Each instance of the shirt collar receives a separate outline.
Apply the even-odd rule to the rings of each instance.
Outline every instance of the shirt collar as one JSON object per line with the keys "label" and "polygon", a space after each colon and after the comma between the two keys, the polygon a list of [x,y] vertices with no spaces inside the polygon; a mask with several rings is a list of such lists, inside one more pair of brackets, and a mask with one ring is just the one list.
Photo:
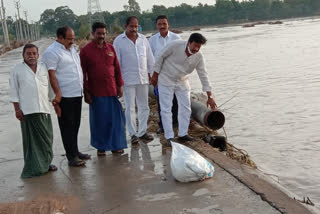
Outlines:
{"label": "shirt collar", "polygon": [[[92,41],[92,43],[94,47],[98,48],[98,44],[94,41]],[[105,40],[103,43],[103,48],[107,48],[107,44]]]}
{"label": "shirt collar", "polygon": [[169,30],[166,36],[167,37],[162,37],[160,33],[159,31],[158,33],[160,38],[169,38],[171,33]]}
{"label": "shirt collar", "polygon": [[[126,34],[126,33],[125,31],[122,35],[122,38],[126,38],[127,37],[128,38]],[[136,33],[138,34],[138,38],[141,38],[141,34],[140,33]]]}
{"label": "shirt collar", "polygon": [[[65,47],[64,45],[57,41],[55,41],[55,45],[58,47],[64,49],[62,50],[67,50],[68,51]],[[73,47],[73,44],[70,49],[70,51]]]}

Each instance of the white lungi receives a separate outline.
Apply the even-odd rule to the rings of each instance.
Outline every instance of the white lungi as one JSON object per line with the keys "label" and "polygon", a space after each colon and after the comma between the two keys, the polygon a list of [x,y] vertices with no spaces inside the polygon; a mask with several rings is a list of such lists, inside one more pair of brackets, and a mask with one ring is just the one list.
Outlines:
{"label": "white lungi", "polygon": [[164,130],[164,134],[166,139],[174,138],[174,135],[172,121],[172,101],[175,93],[177,99],[178,105],[178,137],[182,137],[188,134],[188,129],[190,121],[191,112],[190,90],[183,85],[169,86],[164,86],[158,83],[159,97],[161,109],[161,116]]}
{"label": "white lungi", "polygon": [[[125,109],[126,122],[130,136],[134,135],[140,137],[144,135],[146,133],[147,129],[147,123],[150,111],[148,103],[148,84],[138,84],[140,85],[136,85],[124,86],[124,98],[126,110]],[[136,113],[136,109],[135,107],[137,103],[138,113],[138,131],[137,133]]]}

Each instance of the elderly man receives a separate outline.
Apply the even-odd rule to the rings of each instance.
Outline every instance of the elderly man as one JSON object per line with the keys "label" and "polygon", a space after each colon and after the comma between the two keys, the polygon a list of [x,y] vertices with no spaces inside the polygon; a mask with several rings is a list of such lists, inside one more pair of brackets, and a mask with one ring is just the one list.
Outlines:
{"label": "elderly man", "polygon": [[21,176],[23,178],[29,178],[35,176],[39,176],[49,171],[53,171],[57,170],[57,167],[51,164],[53,157],[52,147],[53,139],[53,133],[49,105],[49,92],[50,92],[48,72],[46,66],[42,63],[37,61],[39,57],[38,47],[32,44],[26,44],[23,49],[23,57],[24,61],[16,65],[10,75],[10,100],[14,106],[16,117],[21,122],[22,137],[23,141],[24,167]]}
{"label": "elderly man", "polygon": [[[180,36],[170,31],[169,30],[169,22],[167,16],[163,15],[161,15],[156,18],[156,26],[159,32],[151,37],[149,40],[150,46],[152,50],[154,57],[156,58],[167,44],[175,40],[179,40]],[[159,127],[157,131],[158,134],[163,133],[163,128],[161,116],[161,109],[159,99],[158,87],[156,85],[154,88],[154,92],[157,98],[158,107],[159,121]],[[174,95],[172,110],[172,116],[173,124],[177,123],[178,108],[176,96]]]}
{"label": "elderly man", "polygon": [[97,149],[98,156],[104,156],[106,151],[111,151],[114,153],[119,154],[124,152],[123,148],[127,148],[125,122],[125,116],[121,104],[118,99],[123,93],[123,82],[119,64],[114,47],[112,45],[105,42],[106,31],[106,24],[97,22],[92,25],[92,34],[94,39],[81,50],[80,55],[81,63],[84,76],[84,86],[85,102],[90,104],[90,119],[91,145]]}
{"label": "elderly man", "polygon": [[81,166],[85,165],[84,160],[90,159],[90,155],[80,153],[78,149],[78,132],[80,125],[83,90],[83,75],[80,63],[80,58],[73,44],[75,35],[72,28],[66,26],[58,29],[57,32],[57,40],[51,45],[47,49],[44,53],[42,59],[49,71],[50,83],[56,95],[53,101],[54,107],[61,110],[57,112],[59,125],[62,139],[68,161],[69,166]]}
{"label": "elderly man", "polygon": [[190,85],[187,77],[196,69],[203,87],[203,91],[207,93],[208,98],[207,103],[212,109],[216,109],[216,103],[212,97],[211,88],[208,78],[208,75],[205,66],[203,55],[199,51],[202,45],[206,43],[205,37],[198,33],[193,33],[189,38],[188,42],[179,40],[171,42],[160,54],[156,60],[155,67],[155,71],[152,78],[152,84],[156,85],[158,82],[161,110],[161,115],[162,117],[165,137],[167,140],[167,145],[171,147],[171,142],[175,136],[172,127],[172,111],[171,113],[173,94],[176,95],[178,103],[178,120],[179,126],[178,139],[182,141],[190,141],[194,139],[188,135],[188,129],[190,121],[191,112],[190,91]]}
{"label": "elderly man", "polygon": [[[150,75],[149,73],[153,70],[154,62],[153,54],[148,41],[145,36],[137,32],[139,24],[137,17],[133,16],[127,18],[125,27],[126,31],[115,39],[114,45],[119,61],[124,82],[124,98],[126,109],[125,113],[126,117],[126,121],[132,144],[138,144],[138,138],[144,141],[149,141],[153,140],[153,137],[147,133],[147,123],[149,115],[148,96],[148,87]],[[137,104],[138,110],[138,116],[139,128],[137,132],[136,124],[135,103]]]}

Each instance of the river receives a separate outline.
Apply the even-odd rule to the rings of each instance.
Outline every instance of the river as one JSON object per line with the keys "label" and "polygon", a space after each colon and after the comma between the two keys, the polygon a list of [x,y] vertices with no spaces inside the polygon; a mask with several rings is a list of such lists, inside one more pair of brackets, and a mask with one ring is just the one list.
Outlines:
{"label": "river", "polygon": [[[305,19],[307,20],[286,21],[281,25],[258,25],[252,28],[243,28],[239,26],[233,26],[221,28],[207,28],[200,31],[207,37],[208,43],[202,48],[218,105],[225,104],[220,107],[226,117],[225,127],[230,142],[238,147],[246,150],[257,164],[259,169],[270,176],[300,198],[307,196],[316,204],[320,204],[320,136],[318,132],[320,125],[320,19]],[[21,60],[21,48],[12,51],[0,57],[0,132],[1,138],[0,161],[22,158],[22,145],[14,142],[21,142],[21,133],[17,134],[19,129],[19,124],[14,118],[12,106],[8,104],[8,80],[10,68]],[[80,136],[85,142],[79,146],[81,150],[88,149],[89,135],[88,126],[81,126]],[[195,71],[190,80],[194,92],[201,92],[201,86]],[[40,48],[41,53],[53,40],[44,40],[36,43]],[[85,104],[83,112],[83,124],[88,124],[88,110]],[[60,142],[54,145],[54,152],[58,153],[64,151]],[[54,132],[59,133],[57,122],[54,118]],[[191,32],[183,32],[182,38],[187,39]]]}
{"label": "river", "polygon": [[[229,142],[247,151],[262,171],[269,175],[282,185],[301,198],[307,196],[316,204],[320,204],[320,136],[319,132],[320,118],[320,19],[308,19],[304,20],[286,21],[281,25],[258,25],[252,28],[243,28],[239,26],[220,28],[208,28],[200,30],[208,40],[207,44],[202,49],[218,106],[225,103],[220,107],[226,117],[225,127],[229,138]],[[201,85],[195,73],[191,78],[191,84],[194,91],[201,92]],[[182,39],[187,39],[190,33],[186,32],[182,34]]]}

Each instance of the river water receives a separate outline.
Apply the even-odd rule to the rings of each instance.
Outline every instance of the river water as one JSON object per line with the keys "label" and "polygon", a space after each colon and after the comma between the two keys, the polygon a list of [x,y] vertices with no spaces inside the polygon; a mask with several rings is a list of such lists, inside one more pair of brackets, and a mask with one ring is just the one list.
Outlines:
{"label": "river water", "polygon": [[[272,176],[275,180],[300,197],[307,196],[314,202],[320,204],[320,136],[319,132],[320,118],[320,19],[308,19],[297,21],[286,21],[281,25],[261,25],[251,28],[243,28],[239,26],[220,28],[208,28],[201,31],[208,39],[208,43],[202,49],[206,59],[209,74],[218,105],[225,104],[220,107],[225,114],[226,118],[225,128],[230,142],[238,147],[246,150],[262,171]],[[195,73],[191,83],[193,90],[201,92],[201,86]],[[182,36],[186,40],[191,32],[185,32]]]}
{"label": "river water", "polygon": [[[247,151],[258,166],[260,170],[269,175],[282,185],[301,198],[307,195],[315,204],[320,204],[320,136],[319,132],[320,122],[320,19],[308,19],[297,21],[286,21],[281,25],[261,25],[251,28],[244,28],[237,26],[218,28],[207,28],[200,31],[208,38],[208,43],[202,49],[206,59],[207,67],[218,105],[224,104],[220,107],[226,117],[225,127],[229,138],[229,142]],[[21,60],[21,48],[10,52],[0,58],[0,132],[1,138],[0,161],[18,158],[22,158],[22,145],[13,142],[20,142],[19,124],[14,118],[12,106],[8,104],[8,83],[9,71],[12,66]],[[191,79],[191,84],[194,92],[201,92],[201,86],[195,71]],[[89,133],[88,126],[82,126],[80,136],[84,141],[89,142]],[[36,43],[40,46],[41,53],[53,40],[44,40]],[[54,153],[63,151],[62,144],[57,142],[54,147]],[[85,104],[83,114],[83,121],[88,121],[87,107]],[[57,122],[54,118],[54,133],[59,133]],[[186,40],[191,32],[183,32],[182,38]],[[80,149],[85,149],[89,147],[85,142]]]}

